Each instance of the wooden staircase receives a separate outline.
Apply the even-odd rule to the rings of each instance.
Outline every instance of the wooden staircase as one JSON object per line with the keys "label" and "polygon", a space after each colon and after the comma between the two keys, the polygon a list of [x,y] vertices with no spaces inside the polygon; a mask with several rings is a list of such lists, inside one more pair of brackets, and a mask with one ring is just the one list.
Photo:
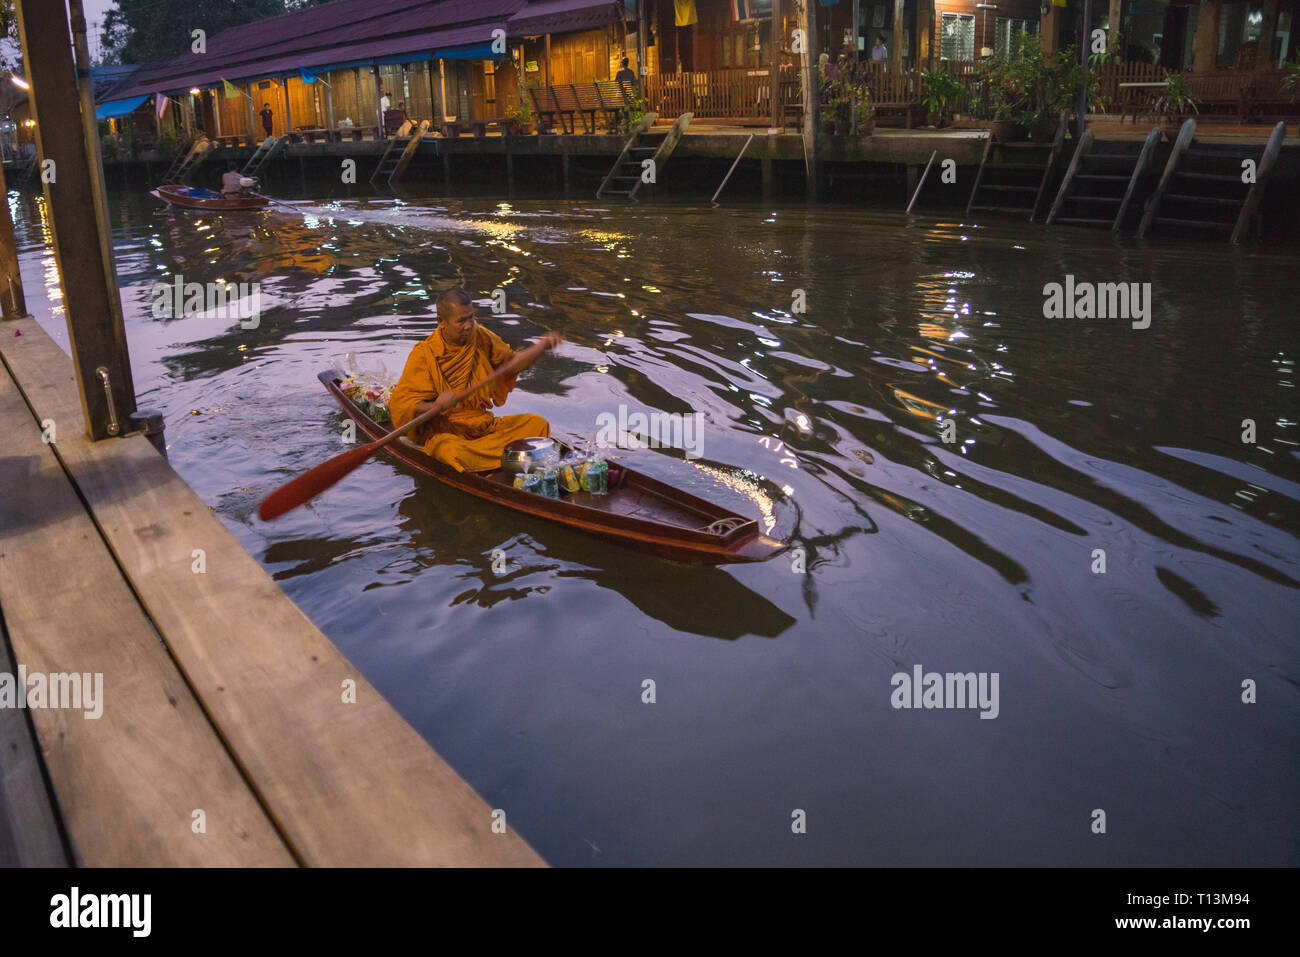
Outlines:
{"label": "wooden staircase", "polygon": [[390,138],[387,147],[370,179],[371,186],[377,186],[382,182],[386,187],[391,187],[398,183],[414,156],[422,139],[429,129],[429,120],[424,120],[409,136],[395,136]]}
{"label": "wooden staircase", "polygon": [[688,112],[680,115],[669,130],[663,133],[651,133],[651,127],[657,117],[656,113],[646,113],[627,140],[621,153],[597,190],[596,197],[601,198],[605,195],[625,196],[630,201],[635,201],[637,192],[643,183],[644,162],[648,159],[653,160],[656,179],[662,175],[670,156],[693,117],[693,113]]}
{"label": "wooden staircase", "polygon": [[269,161],[276,157],[287,143],[288,136],[274,137],[267,136],[258,146],[240,173],[245,177],[256,177]]}
{"label": "wooden staircase", "polygon": [[1155,151],[1160,139],[1160,129],[1154,128],[1142,144],[1097,140],[1092,130],[1086,130],[1080,139],[1047,218],[1046,225],[1062,224],[1120,230],[1128,217],[1135,196],[1149,184]]}
{"label": "wooden staircase", "polygon": [[998,146],[1001,157],[1010,161],[993,163],[989,162],[992,151],[992,136],[987,142],[967,207],[967,215],[973,212],[994,212],[1024,215],[1031,220],[1041,219],[1047,211],[1046,207],[1051,194],[1048,192],[1064,149],[1067,118],[1063,112],[1052,144],[1008,143]]}
{"label": "wooden staircase", "polygon": [[[1190,119],[1183,124],[1160,181],[1149,201],[1139,229],[1139,235],[1145,237],[1152,228],[1165,227],[1194,231],[1202,235],[1224,235],[1233,244],[1239,244],[1251,230],[1266,186],[1281,149],[1286,124],[1278,123],[1262,152],[1253,147],[1198,143],[1195,139],[1195,121]],[[1255,182],[1243,183],[1243,161],[1247,159],[1256,160]]]}
{"label": "wooden staircase", "polygon": [[214,148],[214,143],[205,136],[200,136],[191,146],[189,150],[176,156],[173,162],[164,175],[161,182],[165,184],[179,184],[187,181],[204,161]]}

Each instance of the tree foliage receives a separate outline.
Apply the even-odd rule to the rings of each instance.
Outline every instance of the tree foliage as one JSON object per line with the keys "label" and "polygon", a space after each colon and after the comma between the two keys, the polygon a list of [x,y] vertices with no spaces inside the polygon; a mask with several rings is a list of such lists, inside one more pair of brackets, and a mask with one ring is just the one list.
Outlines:
{"label": "tree foliage", "polygon": [[108,10],[104,19],[101,40],[104,63],[143,64],[168,60],[189,51],[192,47],[192,30],[203,29],[209,39],[221,30],[280,14],[300,6],[299,2],[280,0],[115,0],[115,6]]}

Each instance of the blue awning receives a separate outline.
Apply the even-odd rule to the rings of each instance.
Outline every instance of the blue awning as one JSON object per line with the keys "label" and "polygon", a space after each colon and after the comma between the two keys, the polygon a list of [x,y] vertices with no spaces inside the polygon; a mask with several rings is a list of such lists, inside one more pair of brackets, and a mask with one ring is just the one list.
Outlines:
{"label": "blue awning", "polygon": [[506,58],[504,52],[494,52],[492,42],[436,49],[433,57],[440,59],[498,60]]}
{"label": "blue awning", "polygon": [[121,100],[109,101],[99,105],[96,110],[97,119],[106,119],[124,116],[131,113],[147,100],[150,96],[146,95]]}

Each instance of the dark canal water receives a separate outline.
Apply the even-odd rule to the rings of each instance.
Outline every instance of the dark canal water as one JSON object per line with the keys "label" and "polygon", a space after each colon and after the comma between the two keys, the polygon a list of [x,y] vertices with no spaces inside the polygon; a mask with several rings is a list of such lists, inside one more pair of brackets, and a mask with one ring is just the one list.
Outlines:
{"label": "dark canal water", "polygon": [[[255,218],[170,213],[148,197],[113,192],[109,201],[139,403],[165,411],[172,463],[297,603],[446,759],[553,864],[1292,865],[1300,864],[1300,657],[1297,653],[1300,505],[1295,252],[1174,241],[1150,246],[1100,233],[842,207],[615,205],[530,201],[311,200]],[[806,574],[788,553],[764,564],[712,569],[675,565],[494,507],[376,459],[313,503],[268,526],[254,516],[259,499],[287,478],[341,450],[342,418],[315,375],[348,351],[398,373],[412,344],[434,329],[433,297],[461,281],[480,297],[505,287],[510,314],[483,319],[516,347],[550,329],[568,343],[526,374],[503,412],[540,412],[559,434],[590,435],[600,412],[703,412],[703,457],[689,462],[673,450],[623,450],[621,461],[771,523],[772,534],[804,548]],[[248,332],[226,318],[153,319],[153,282],[260,282],[262,325]],[[1151,327],[1114,319],[1044,319],[1044,286],[1075,281],[1151,283]],[[923,671],[998,674],[997,711],[893,708],[893,674]],[[12,194],[30,303],[65,345],[52,257],[43,253],[40,202]],[[495,549],[506,553],[506,574],[492,572]],[[644,680],[655,681],[655,704],[642,703]]]}

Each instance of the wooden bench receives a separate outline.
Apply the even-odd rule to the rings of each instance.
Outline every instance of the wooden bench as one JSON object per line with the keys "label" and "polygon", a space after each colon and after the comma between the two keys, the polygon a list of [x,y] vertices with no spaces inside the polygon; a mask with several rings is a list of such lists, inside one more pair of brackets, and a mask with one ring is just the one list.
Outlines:
{"label": "wooden bench", "polygon": [[892,72],[884,65],[878,68],[869,69],[866,77],[878,125],[893,125],[899,120],[906,130],[914,126],[914,116],[924,110],[924,105],[914,87],[911,74],[904,72]]}
{"label": "wooden bench", "polygon": [[245,137],[242,135],[228,135],[226,136],[220,136],[215,138],[215,142],[218,148],[236,148],[243,145]]}
{"label": "wooden bench", "polygon": [[1247,122],[1274,122],[1280,120],[1293,120],[1300,116],[1300,90],[1284,88],[1287,73],[1279,72],[1258,75],[1254,83],[1246,90],[1245,101]]}
{"label": "wooden bench", "polygon": [[624,111],[632,109],[637,99],[636,91],[626,84],[614,80],[596,81],[594,87],[601,109],[605,115],[607,125],[610,133],[616,133],[621,129]]}
{"label": "wooden bench", "polygon": [[296,131],[298,136],[306,143],[326,142],[330,142],[332,138],[331,131],[321,127],[309,127],[305,128],[300,128]]}
{"label": "wooden bench", "polygon": [[[585,105],[579,96],[576,84],[562,84],[551,88],[555,95],[557,105],[562,114],[578,117],[582,123],[585,133],[595,133],[595,113],[598,107],[589,103]],[[574,132],[571,119],[569,132]]]}
{"label": "wooden bench", "polygon": [[1248,92],[1255,78],[1251,71],[1224,70],[1198,74],[1192,73],[1183,75],[1190,87],[1199,115],[1233,116],[1238,122],[1245,122],[1248,112]]}

